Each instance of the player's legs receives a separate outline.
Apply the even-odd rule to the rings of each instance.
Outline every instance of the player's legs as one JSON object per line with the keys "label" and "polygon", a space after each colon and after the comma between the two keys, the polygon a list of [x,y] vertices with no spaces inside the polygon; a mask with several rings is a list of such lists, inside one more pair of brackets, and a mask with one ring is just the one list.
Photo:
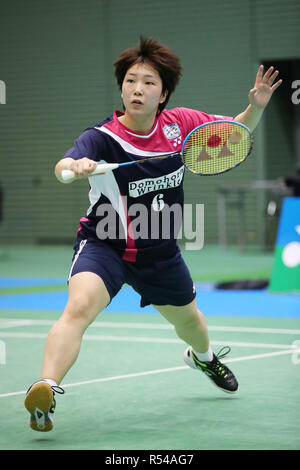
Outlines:
{"label": "player's legs", "polygon": [[120,257],[109,247],[97,242],[93,239],[83,239],[79,233],[69,277],[69,296],[67,304],[62,315],[50,330],[45,347],[41,379],[33,384],[27,391],[24,404],[30,415],[30,425],[33,430],[45,432],[50,431],[53,427],[53,417],[56,404],[55,393],[65,393],[59,385],[66,374],[75,361],[79,353],[83,334],[96,317],[108,304],[121,288],[124,281],[121,261]]}
{"label": "player's legs", "polygon": [[237,391],[238,387],[238,383],[234,375],[229,368],[219,361],[226,356],[230,349],[228,347],[226,352],[221,355],[222,349],[216,356],[210,347],[206,323],[204,316],[197,308],[195,299],[190,303],[182,307],[169,305],[165,306],[154,306],[169,322],[173,324],[178,336],[190,346],[184,351],[184,360],[189,367],[203,371],[217,387],[228,393],[233,393]]}
{"label": "player's legs", "polygon": [[190,345],[198,352],[207,352],[209,348],[209,341],[205,317],[197,308],[196,299],[196,290],[188,268],[178,248],[173,255],[165,258],[161,256],[153,260],[147,265],[141,267],[137,270],[134,266],[127,266],[127,275],[126,279],[141,296],[141,307],[145,306],[151,303],[174,327],[179,337]]}
{"label": "player's legs", "polygon": [[59,384],[76,359],[80,349],[82,337],[86,329],[99,313],[107,306],[110,301],[110,297],[103,281],[98,275],[91,272],[81,272],[71,277],[69,283],[69,296],[68,301],[63,313],[59,319],[50,330],[45,347],[42,371],[42,379],[52,379]]}
{"label": "player's legs", "polygon": [[106,307],[110,300],[110,296],[103,281],[100,276],[91,272],[82,271],[72,276],[69,282],[69,299],[62,315],[50,330],[45,347],[41,380],[33,384],[27,391],[24,404],[30,415],[30,426],[33,430],[45,432],[52,430],[53,426],[53,417],[56,404],[55,393],[64,393],[64,390],[58,386],[65,375],[77,358],[80,349],[82,337],[84,332],[90,323],[94,320],[98,313]]}
{"label": "player's legs", "polygon": [[209,348],[209,339],[205,317],[198,309],[196,303],[196,299],[184,306],[160,305],[153,305],[170,323],[174,325],[177,336],[191,346],[194,350],[201,353],[205,353]]}
{"label": "player's legs", "polygon": [[150,277],[149,272],[145,270],[146,275],[144,277],[140,274],[132,285],[141,295],[141,305],[144,306],[150,303],[173,325],[178,336],[189,345],[184,354],[184,360],[189,367],[203,371],[211,380],[217,386],[224,391],[232,393],[237,390],[238,384],[233,374],[226,365],[222,364],[219,360],[229,353],[230,348],[227,348],[227,353],[222,353],[222,349],[216,356],[211,348],[205,318],[196,305],[195,293],[195,288],[188,269],[182,257],[177,253],[174,257],[162,262],[158,261],[154,267],[155,270]]}

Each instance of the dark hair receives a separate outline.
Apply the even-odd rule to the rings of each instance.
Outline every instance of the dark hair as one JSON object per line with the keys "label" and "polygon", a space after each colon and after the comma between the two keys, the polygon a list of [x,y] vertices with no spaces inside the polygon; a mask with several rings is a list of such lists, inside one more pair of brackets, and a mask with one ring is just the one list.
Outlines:
{"label": "dark hair", "polygon": [[165,101],[158,106],[159,110],[162,111],[167,104],[171,95],[175,89],[180,79],[182,69],[179,58],[167,47],[161,44],[156,40],[152,38],[148,38],[140,37],[140,42],[138,46],[134,48],[130,48],[122,52],[114,64],[115,68],[115,75],[120,89],[122,89],[122,85],[126,74],[130,67],[138,63],[144,63],[153,67],[159,74],[162,81],[162,93],[168,91]]}

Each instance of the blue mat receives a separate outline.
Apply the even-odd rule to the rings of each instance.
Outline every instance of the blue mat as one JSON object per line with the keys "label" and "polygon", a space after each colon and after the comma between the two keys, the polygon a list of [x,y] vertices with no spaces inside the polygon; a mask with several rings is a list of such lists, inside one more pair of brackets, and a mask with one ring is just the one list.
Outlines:
{"label": "blue mat", "polygon": [[[224,291],[220,290],[214,290],[212,284],[196,284],[197,296],[197,303],[200,310],[206,315],[260,317],[293,318],[300,318],[300,295],[296,294],[272,294],[265,290]],[[60,291],[56,292],[34,293],[6,294],[0,295],[0,309],[6,310],[15,309],[37,310],[44,311],[62,311],[67,301],[67,291]],[[130,286],[124,286],[117,296],[115,297],[105,311],[121,313],[157,313],[153,307],[149,306],[144,308],[140,308],[140,297]],[[55,280],[39,280],[39,285],[55,284]],[[24,279],[22,283],[13,285],[24,286]],[[28,280],[30,286],[32,286],[32,280]],[[58,284],[62,284],[61,280],[56,280]]]}
{"label": "blue mat", "polygon": [[65,285],[66,283],[66,279],[64,278],[27,278],[29,279],[23,278],[6,278],[0,277],[0,288],[27,287],[41,286],[58,285]]}

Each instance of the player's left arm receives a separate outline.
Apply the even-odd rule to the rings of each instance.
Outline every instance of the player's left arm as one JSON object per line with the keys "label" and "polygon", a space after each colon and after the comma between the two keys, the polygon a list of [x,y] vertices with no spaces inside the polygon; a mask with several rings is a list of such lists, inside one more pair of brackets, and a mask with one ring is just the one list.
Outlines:
{"label": "player's left arm", "polygon": [[282,83],[282,79],[275,81],[279,73],[277,69],[274,72],[274,67],[272,66],[264,73],[264,68],[262,64],[258,69],[258,70],[254,87],[250,91],[248,96],[249,98],[249,105],[244,111],[236,116],[234,120],[239,122],[247,126],[251,132],[255,129],[261,118],[264,111],[274,92]]}

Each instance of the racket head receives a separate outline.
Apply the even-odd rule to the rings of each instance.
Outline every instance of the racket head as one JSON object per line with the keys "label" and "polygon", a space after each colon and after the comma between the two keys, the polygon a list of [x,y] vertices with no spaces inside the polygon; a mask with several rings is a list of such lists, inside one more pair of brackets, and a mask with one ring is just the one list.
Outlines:
{"label": "racket head", "polygon": [[198,175],[217,175],[225,172],[241,164],[248,156],[251,152],[253,145],[253,137],[249,129],[243,124],[235,121],[223,120],[209,122],[201,125],[191,131],[184,140],[182,150],[182,157],[185,167],[191,172]]}

